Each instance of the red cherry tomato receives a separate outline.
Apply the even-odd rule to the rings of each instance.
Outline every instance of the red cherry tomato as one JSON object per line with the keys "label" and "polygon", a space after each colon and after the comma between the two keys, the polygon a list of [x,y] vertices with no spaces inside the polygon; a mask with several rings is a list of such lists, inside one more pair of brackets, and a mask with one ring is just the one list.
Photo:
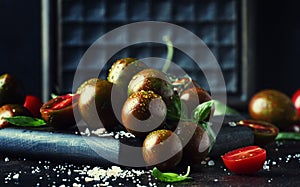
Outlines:
{"label": "red cherry tomato", "polygon": [[34,118],[35,117],[37,118],[40,117],[40,108],[41,108],[43,104],[42,100],[38,97],[33,95],[27,95],[24,103],[24,107],[25,107],[30,111]]}
{"label": "red cherry tomato", "polygon": [[236,149],[227,153],[222,156],[221,156],[225,166],[231,171],[237,174],[252,174],[260,170],[262,167],[266,159],[266,150],[258,146],[246,146],[248,147],[244,147]]}
{"label": "red cherry tomato", "polygon": [[300,115],[300,89],[298,90],[294,93],[292,97],[292,101],[294,105],[297,110],[299,117]]}

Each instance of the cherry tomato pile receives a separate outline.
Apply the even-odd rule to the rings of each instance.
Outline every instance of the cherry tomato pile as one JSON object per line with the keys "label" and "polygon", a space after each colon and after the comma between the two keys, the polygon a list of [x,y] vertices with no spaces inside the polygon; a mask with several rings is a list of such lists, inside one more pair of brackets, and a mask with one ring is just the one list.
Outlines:
{"label": "cherry tomato pile", "polygon": [[[206,130],[196,122],[191,120],[188,122],[180,123],[180,118],[182,113],[181,109],[182,105],[186,105],[187,110],[184,116],[189,119],[193,119],[193,110],[200,104],[211,100],[212,99],[208,92],[202,88],[193,80],[184,77],[184,85],[180,83],[180,78],[171,81],[167,74],[159,70],[155,69],[149,67],[141,61],[134,58],[123,58],[114,62],[109,71],[107,79],[102,79],[95,77],[85,81],[79,86],[76,92],[63,95],[51,99],[40,107],[40,103],[34,105],[33,103],[38,101],[34,98],[28,98],[28,102],[33,104],[25,104],[33,111],[37,110],[32,106],[39,106],[41,115],[47,124],[55,128],[60,129],[73,127],[79,119],[85,124],[88,129],[93,130],[104,128],[109,132],[124,130],[132,134],[143,143],[142,152],[145,162],[150,167],[156,167],[162,170],[166,170],[175,167],[184,159],[190,165],[196,163],[200,164],[203,159],[207,156],[211,142]],[[209,121],[210,114],[206,114],[206,118],[202,121]],[[179,88],[173,85],[179,85],[183,88],[179,92]],[[170,158],[165,156],[170,154]]]}
{"label": "cherry tomato pile", "polygon": [[[174,167],[183,162],[188,165],[199,164],[208,155],[211,142],[207,131],[194,119],[195,109],[201,104],[212,100],[210,94],[195,81],[184,77],[173,80],[164,72],[149,67],[140,60],[133,58],[124,58],[116,61],[109,70],[107,79],[92,78],[83,82],[78,88],[76,92],[58,96],[44,103],[39,97],[32,95],[26,95],[22,87],[11,75],[7,74],[0,76],[0,128],[10,125],[3,117],[12,117],[17,115],[30,116],[36,118],[41,118],[50,126],[57,129],[67,129],[76,125],[76,117],[80,118],[89,130],[104,128],[109,132],[125,130],[131,133],[138,139],[143,141],[142,154],[146,164],[151,167],[157,167],[162,170],[167,170]],[[221,156],[225,166],[231,171],[237,174],[253,174],[261,169],[266,159],[266,150],[262,147],[274,141],[280,131],[292,130],[300,133],[300,89],[290,98],[280,91],[267,89],[256,93],[249,102],[248,108],[251,119],[247,119],[236,122],[236,125],[246,126],[253,130],[254,138],[254,145],[233,150]],[[207,122],[211,115],[208,114],[202,122]],[[186,118],[184,122],[179,121],[182,114]],[[214,112],[212,107],[210,114]],[[171,154],[166,158],[165,156]]]}

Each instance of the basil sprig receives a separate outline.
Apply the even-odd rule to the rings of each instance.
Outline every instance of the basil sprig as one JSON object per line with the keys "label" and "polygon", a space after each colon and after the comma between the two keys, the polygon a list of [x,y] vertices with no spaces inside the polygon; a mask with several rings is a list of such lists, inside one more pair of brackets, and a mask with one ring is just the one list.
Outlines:
{"label": "basil sprig", "polygon": [[211,107],[215,107],[215,100],[213,100],[207,101],[198,105],[194,110],[192,114],[191,118],[188,118],[187,113],[187,109],[183,102],[182,103],[179,97],[174,97],[172,101],[173,101],[171,105],[169,107],[167,113],[167,118],[171,120],[175,120],[188,121],[192,122],[202,127],[208,134],[211,143],[209,151],[210,151],[214,144],[216,139],[216,135],[211,127],[211,123],[210,122],[206,122],[206,118],[207,120],[213,111]]}
{"label": "basil sprig", "polygon": [[167,111],[167,117],[168,119],[176,121],[177,120],[188,120],[187,117],[187,109],[186,105],[182,102],[181,101],[178,95],[174,95],[174,96],[170,105],[168,106]]}
{"label": "basil sprig", "polygon": [[300,133],[294,132],[279,132],[278,135],[277,135],[275,140],[300,140]]}
{"label": "basil sprig", "polygon": [[235,109],[228,106],[222,102],[217,100],[214,100],[214,115],[239,115],[240,113],[236,110]]}
{"label": "basil sprig", "polygon": [[211,124],[212,123],[204,121],[211,115],[212,109],[213,106],[214,108],[214,100],[210,100],[199,105],[194,109],[193,114],[193,119],[191,120],[195,121],[193,122],[201,126],[208,134],[210,141],[211,142],[209,151],[211,150],[214,144],[216,139],[216,135],[214,131],[213,131],[211,127]]}
{"label": "basil sprig", "polygon": [[155,167],[153,169],[151,175],[152,173],[152,176],[163,182],[178,182],[186,180],[188,180],[192,179],[192,178],[188,176],[190,172],[190,166],[188,166],[186,174],[182,175],[175,173],[168,172],[164,173],[160,171],[160,170]]}
{"label": "basil sprig", "polygon": [[212,100],[202,103],[195,108],[193,112],[193,120],[198,124],[200,124],[206,120],[204,119],[207,119],[211,113],[211,109],[214,103],[214,100]]}
{"label": "basil sprig", "polygon": [[46,125],[45,121],[41,119],[37,118],[35,118],[27,116],[14,116],[12,117],[3,117],[3,119],[16,126],[29,127],[35,127],[42,126]]}

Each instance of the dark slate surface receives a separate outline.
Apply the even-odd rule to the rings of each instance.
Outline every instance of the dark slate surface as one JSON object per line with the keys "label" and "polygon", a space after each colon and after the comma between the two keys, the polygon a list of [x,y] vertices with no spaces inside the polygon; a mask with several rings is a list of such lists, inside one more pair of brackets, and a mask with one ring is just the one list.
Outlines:
{"label": "dark slate surface", "polygon": [[[190,181],[168,184],[175,186],[299,186],[300,182],[299,178],[300,172],[299,168],[300,164],[299,152],[300,142],[290,141],[288,142],[279,142],[271,144],[266,147],[267,151],[267,160],[269,169],[266,168],[261,170],[253,175],[237,175],[227,170],[219,157],[213,158],[214,166],[204,165],[192,166],[191,176],[194,178]],[[100,185],[123,186],[138,186],[137,184],[144,186],[149,186],[150,184],[158,186],[167,186],[167,183],[159,182],[154,177],[149,177],[149,173],[144,174],[139,177],[123,179],[122,178],[110,179],[104,182],[102,181],[86,181],[87,174],[81,174],[76,170],[82,170],[85,168],[93,169],[94,165],[74,164],[71,162],[52,161],[50,162],[46,161],[41,158],[40,161],[32,160],[28,157],[24,161],[24,157],[18,158],[7,156],[2,154],[0,158],[0,169],[1,167],[0,182],[0,186],[58,186],[63,185],[68,186],[72,186],[76,183],[86,186]],[[183,173],[185,172],[185,168],[179,168],[178,172]],[[100,167],[106,171],[109,167]],[[12,178],[18,174],[18,177]]]}
{"label": "dark slate surface", "polygon": [[[169,184],[161,182],[151,176],[148,168],[130,168],[121,166],[123,173],[126,170],[133,172],[132,169],[145,172],[139,176],[135,174],[124,178],[118,177],[110,177],[107,179],[96,180],[88,174],[95,168],[105,171],[111,171],[112,167],[116,165],[103,158],[108,156],[117,159],[120,147],[119,140],[109,137],[89,137],[92,143],[97,144],[102,156],[102,157],[95,153],[88,145],[90,142],[85,141],[81,136],[72,132],[59,132],[47,127],[34,129],[12,128],[0,129],[0,142],[2,143],[0,147],[0,166],[1,170],[0,177],[0,186],[75,186],[79,184],[86,186],[100,185],[105,186],[165,186]],[[263,169],[253,175],[237,175],[227,170],[223,164],[220,155],[225,152],[240,146],[244,146],[253,144],[253,139],[249,129],[243,128],[229,127],[226,122],[240,120],[240,116],[225,117],[223,126],[218,134],[216,143],[212,151],[210,156],[205,163],[191,166],[191,175],[194,180],[171,184],[174,186],[276,186],[296,186],[300,184],[299,176],[300,172],[300,142],[291,141],[289,142],[275,142],[270,144],[265,147],[267,151],[267,160]],[[176,172],[181,173],[185,172],[186,166],[181,165],[176,168]],[[137,153],[129,153],[126,159],[135,158]],[[95,138],[102,141],[94,141]]]}
{"label": "dark slate surface", "polygon": [[[138,155],[135,157],[132,156],[128,159],[140,159],[138,150],[131,150],[135,153],[123,153],[125,147],[121,145],[127,144],[130,146],[139,146],[143,144],[138,141],[133,141],[128,138],[116,139],[112,136],[104,136],[99,137],[95,136],[80,136],[77,129],[72,129],[65,131],[57,131],[50,127],[34,128],[18,128],[12,127],[8,128],[0,129],[0,142],[2,142],[2,146],[0,146],[0,152],[6,154],[15,155],[13,156],[29,157],[33,159],[37,159],[42,158],[48,160],[71,161],[75,163],[97,164],[103,166],[112,165],[108,160],[111,160],[115,163],[122,163],[129,158],[123,158],[119,155]],[[229,121],[235,121],[242,118],[239,116],[227,116],[219,132],[215,143],[209,156],[218,156],[226,152],[236,148],[253,144],[253,135],[250,129],[246,127],[236,126],[238,127],[231,127],[226,123]],[[211,123],[217,123],[213,121],[219,120],[218,118],[214,117]]]}

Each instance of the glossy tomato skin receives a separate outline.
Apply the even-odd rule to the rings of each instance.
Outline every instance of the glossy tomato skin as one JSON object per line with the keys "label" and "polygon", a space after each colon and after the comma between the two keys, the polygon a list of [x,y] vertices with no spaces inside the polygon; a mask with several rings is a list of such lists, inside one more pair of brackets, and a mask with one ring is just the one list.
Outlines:
{"label": "glossy tomato skin", "polygon": [[42,100],[38,97],[33,95],[27,95],[24,103],[24,107],[28,109],[31,113],[33,117],[39,118],[41,116],[40,112],[40,108],[41,108],[43,104]]}
{"label": "glossy tomato skin", "polygon": [[284,93],[280,91],[271,89],[265,89],[255,94],[251,99],[249,103],[249,113],[251,118],[257,120],[266,121],[275,125],[281,130],[287,130],[294,123],[299,119],[298,113],[296,109],[293,104],[292,100]]}
{"label": "glossy tomato skin", "polygon": [[182,144],[180,139],[176,134],[169,130],[161,129],[159,130],[153,131],[147,135],[143,142],[142,154],[146,164],[151,168],[156,167],[160,170],[163,171],[169,171],[175,168],[180,162],[182,158],[183,153],[182,150]]}
{"label": "glossy tomato skin", "polygon": [[300,89],[299,89],[293,94],[292,98],[292,101],[294,105],[297,110],[299,117],[300,115]]}
{"label": "glossy tomato skin", "polygon": [[237,174],[253,174],[257,172],[262,168],[264,163],[266,159],[266,150],[258,146],[246,146],[248,147],[244,147],[236,149],[227,153],[222,156],[221,157],[225,166],[232,172],[236,173]]}
{"label": "glossy tomato skin", "polygon": [[80,116],[78,109],[78,101],[80,94],[67,94],[65,95],[58,96],[55,98],[51,99],[45,103],[43,105],[40,110],[41,115],[42,119],[44,119],[46,123],[56,129],[66,129],[72,127],[76,124],[76,121],[75,116]]}
{"label": "glossy tomato skin", "polygon": [[254,136],[254,141],[255,145],[262,146],[264,146],[274,141],[279,132],[279,129],[274,125],[268,122],[264,121],[248,119],[244,120],[242,120],[238,122],[237,121],[237,125],[245,126],[250,128],[253,130]]}

